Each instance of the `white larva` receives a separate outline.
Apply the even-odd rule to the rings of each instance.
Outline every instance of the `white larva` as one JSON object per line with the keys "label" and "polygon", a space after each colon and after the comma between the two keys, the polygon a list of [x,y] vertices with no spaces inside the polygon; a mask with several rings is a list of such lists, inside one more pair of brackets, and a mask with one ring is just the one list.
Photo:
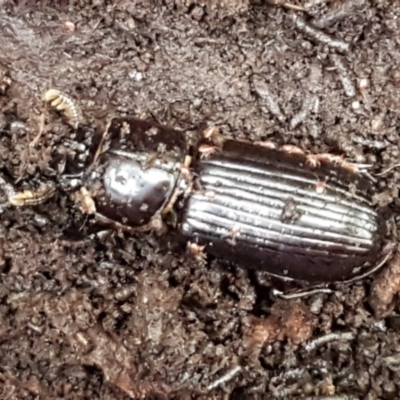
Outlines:
{"label": "white larva", "polygon": [[79,108],[72,99],[72,98],[67,95],[56,89],[50,89],[44,93],[42,97],[43,101],[50,104],[54,108],[58,110],[63,112],[66,118],[68,123],[75,127],[80,122],[81,116],[81,112]]}

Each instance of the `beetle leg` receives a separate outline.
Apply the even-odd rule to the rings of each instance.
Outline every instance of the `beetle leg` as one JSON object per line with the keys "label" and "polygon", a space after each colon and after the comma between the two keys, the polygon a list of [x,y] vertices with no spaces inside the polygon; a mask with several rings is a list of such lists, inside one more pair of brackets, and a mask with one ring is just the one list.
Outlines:
{"label": "beetle leg", "polygon": [[307,155],[306,161],[306,165],[307,165],[312,168],[316,168],[320,166],[320,161],[317,155],[309,154],[311,155]]}
{"label": "beetle leg", "polygon": [[166,206],[165,207],[162,211],[162,215],[164,215],[164,216],[172,213],[173,209],[174,206],[177,200],[181,193],[181,190],[177,189],[178,190],[175,190]]}
{"label": "beetle leg", "polygon": [[342,165],[344,162],[344,160],[342,156],[339,156],[328,153],[322,153],[316,155],[318,161],[323,162],[329,162],[335,165]]}
{"label": "beetle leg", "polygon": [[203,159],[207,159],[212,155],[218,152],[219,151],[219,147],[207,145],[208,144],[201,144],[198,149],[200,154],[200,158]]}
{"label": "beetle leg", "polygon": [[181,192],[178,188],[177,190],[175,190],[166,206],[165,207],[162,211],[162,215],[166,215],[170,214],[173,210],[173,208]]}
{"label": "beetle leg", "polygon": [[163,220],[162,216],[160,214],[156,214],[151,220],[148,225],[148,229],[149,231],[153,231],[158,234],[160,235],[167,232],[167,227]]}
{"label": "beetle leg", "polygon": [[186,195],[190,194],[193,188],[193,175],[190,169],[190,164],[191,166],[192,159],[190,156],[186,155],[183,163],[180,167],[180,169],[181,175],[186,185],[184,189],[184,191],[185,195]]}
{"label": "beetle leg", "polygon": [[[327,294],[333,293],[334,291],[324,286],[315,286],[304,290],[285,293],[274,288],[271,292],[272,295],[286,300],[291,300],[309,296],[322,293]],[[356,276],[348,280],[337,282],[339,284],[346,284],[361,280],[373,274],[382,268],[386,263],[393,255],[394,246],[393,244],[389,244],[384,251],[386,253],[380,261],[373,267],[366,272],[362,274]],[[282,277],[272,274],[268,274],[281,279]]]}
{"label": "beetle leg", "polygon": [[188,242],[187,247],[190,252],[194,255],[195,259],[201,263],[202,264],[206,263],[206,261],[207,257],[205,251],[204,252],[205,247],[193,242]]}
{"label": "beetle leg", "polygon": [[306,165],[312,168],[316,168],[320,167],[322,163],[329,163],[342,168],[347,171],[355,174],[360,173],[372,180],[370,181],[377,182],[370,173],[368,173],[367,169],[372,168],[372,164],[362,164],[352,163],[344,159],[344,157],[327,153],[323,153],[321,154],[311,154],[307,155],[306,160]]}
{"label": "beetle leg", "polygon": [[400,167],[400,163],[398,163],[388,167],[382,171],[378,173],[375,173],[374,176],[378,177],[382,177],[387,175],[388,173],[397,168]]}
{"label": "beetle leg", "polygon": [[388,167],[382,171],[378,173],[372,173],[368,172],[368,169],[370,169],[374,166],[371,164],[359,164],[361,165],[357,165],[358,169],[358,171],[367,177],[373,182],[377,182],[377,181],[376,177],[383,177],[385,176],[393,170],[398,168],[399,166],[400,168],[400,164],[392,164],[394,165]]}
{"label": "beetle leg", "polygon": [[183,193],[188,194],[192,191],[193,183],[193,177],[190,168],[191,162],[192,160],[190,156],[186,155],[183,163],[179,166],[180,172],[182,178],[185,183],[185,187],[177,187],[173,193],[170,199],[162,211],[162,215],[170,214],[179,196]]}
{"label": "beetle leg", "polygon": [[110,227],[110,229],[123,231],[131,233],[137,233],[154,232],[159,235],[165,233],[168,229],[162,218],[159,214],[155,215],[148,224],[138,227],[131,227],[122,223],[113,220],[99,213],[95,212],[94,215],[97,221]]}
{"label": "beetle leg", "polygon": [[79,205],[80,210],[85,214],[89,214],[91,215],[96,213],[96,208],[95,203],[90,193],[85,187],[81,187],[80,191],[77,192],[72,195],[74,199]]}
{"label": "beetle leg", "polygon": [[226,140],[225,136],[221,135],[218,127],[214,126],[211,126],[204,130],[203,135],[204,138],[218,148],[222,148],[223,144]]}
{"label": "beetle leg", "polygon": [[394,244],[390,243],[386,247],[382,252],[386,253],[380,261],[374,266],[364,273],[356,276],[348,280],[341,282],[337,282],[340,283],[344,283],[346,284],[363,279],[375,273],[383,267],[389,259],[393,256],[394,250]]}
{"label": "beetle leg", "polygon": [[281,298],[285,300],[290,300],[297,299],[305,297],[308,297],[317,294],[330,294],[335,292],[331,289],[325,287],[319,286],[315,286],[315,287],[308,289],[304,290],[285,293],[276,289],[271,289],[271,293],[273,296]]}
{"label": "beetle leg", "polygon": [[216,137],[220,135],[218,127],[214,126],[211,126],[204,130],[203,135],[205,139],[210,140],[211,140]]}
{"label": "beetle leg", "polygon": [[292,145],[288,144],[290,145],[282,145],[284,146],[280,147],[280,150],[289,154],[294,154],[303,155],[304,153],[304,151],[300,148],[296,146]]}
{"label": "beetle leg", "polygon": [[254,142],[254,144],[268,149],[273,150],[277,149],[277,147],[275,143],[272,141],[269,140],[265,141],[260,141]]}

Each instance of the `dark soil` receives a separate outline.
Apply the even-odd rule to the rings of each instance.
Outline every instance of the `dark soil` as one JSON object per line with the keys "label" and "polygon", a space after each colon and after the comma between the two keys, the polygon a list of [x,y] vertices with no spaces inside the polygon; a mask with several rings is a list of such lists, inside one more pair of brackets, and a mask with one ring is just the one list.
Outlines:
{"label": "dark soil", "polygon": [[[5,206],[9,191],[35,188],[52,171],[54,150],[72,131],[55,113],[46,111],[40,95],[49,88],[59,88],[77,101],[93,127],[101,128],[109,115],[151,116],[168,125],[181,129],[202,124],[217,125],[225,135],[254,141],[269,140],[297,145],[307,151],[339,153],[358,163],[374,163],[379,169],[399,162],[400,80],[400,2],[373,0],[334,1],[324,0],[292,1],[308,11],[295,11],[283,6],[230,1],[121,1],[85,0],[36,3],[28,0],[15,4],[0,0],[0,170],[1,174],[0,283],[0,399],[242,398],[400,399],[400,372],[399,259],[395,257],[383,276],[344,286],[329,294],[317,294],[302,300],[276,300],[270,293],[271,280],[262,283],[257,275],[213,259],[202,269],[187,252],[171,252],[158,238],[123,235],[81,235],[85,219],[64,193],[39,206],[19,208]],[[396,210],[400,172],[395,170],[377,183],[377,202]],[[303,18],[309,28],[301,28],[295,18]]]}

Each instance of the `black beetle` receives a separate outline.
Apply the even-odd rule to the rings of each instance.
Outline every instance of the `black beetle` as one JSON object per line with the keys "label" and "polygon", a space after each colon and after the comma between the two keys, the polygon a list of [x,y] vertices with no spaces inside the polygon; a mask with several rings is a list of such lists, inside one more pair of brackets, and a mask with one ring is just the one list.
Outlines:
{"label": "black beetle", "polygon": [[[231,261],[246,268],[264,271],[272,275],[289,280],[329,283],[357,279],[375,271],[391,257],[390,223],[385,210],[380,210],[372,204],[374,185],[367,172],[339,157],[328,154],[308,155],[294,146],[276,147],[270,143],[251,143],[224,139],[212,127],[194,140],[189,140],[185,134],[153,122],[131,118],[113,118],[102,136],[94,134],[88,143],[85,161],[75,168],[79,177],[79,185],[74,178],[74,189],[79,189],[76,197],[85,213],[96,215],[97,219],[136,231],[162,231],[166,226],[186,240],[200,258],[207,254]],[[15,205],[25,205],[21,199],[28,198],[26,204],[38,204],[41,200],[27,191],[16,195],[9,201]]]}

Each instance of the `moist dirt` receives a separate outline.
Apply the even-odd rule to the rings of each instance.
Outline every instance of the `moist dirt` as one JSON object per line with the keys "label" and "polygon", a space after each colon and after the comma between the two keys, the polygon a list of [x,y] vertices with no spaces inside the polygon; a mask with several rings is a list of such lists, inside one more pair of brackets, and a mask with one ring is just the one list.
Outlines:
{"label": "moist dirt", "polygon": [[[102,1],[100,0],[21,2],[0,1],[0,395],[1,399],[190,399],[398,399],[400,395],[400,318],[399,314],[400,260],[395,256],[381,275],[301,299],[284,300],[272,296],[271,288],[279,283],[216,259],[201,265],[184,249],[176,249],[155,235],[134,236],[115,231],[91,235],[86,228],[89,222],[66,193],[60,193],[43,204],[32,207],[10,207],[6,201],[11,192],[36,189],[46,180],[58,176],[54,154],[75,131],[42,102],[41,95],[52,87],[70,96],[85,116],[87,124],[100,131],[111,116],[151,117],[180,131],[198,126],[218,126],[222,133],[232,138],[292,144],[312,153],[329,152],[380,170],[399,162],[400,72],[400,1],[336,0],[272,1],[251,4],[245,1]],[[398,213],[399,170],[395,169],[377,181],[376,204],[388,206],[394,218]]]}

